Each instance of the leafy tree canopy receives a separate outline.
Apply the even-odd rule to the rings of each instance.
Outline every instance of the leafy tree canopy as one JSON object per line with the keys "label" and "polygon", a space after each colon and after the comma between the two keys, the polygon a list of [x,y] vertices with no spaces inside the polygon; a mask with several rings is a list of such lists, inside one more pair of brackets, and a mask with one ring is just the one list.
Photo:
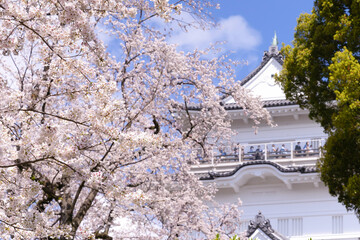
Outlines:
{"label": "leafy tree canopy", "polygon": [[325,148],[325,154],[320,163],[321,178],[329,188],[330,193],[338,198],[348,209],[353,209],[360,216],[360,176],[360,127],[359,123],[360,109],[360,66],[359,62],[360,56],[360,1],[354,0],[316,0],[311,14],[302,14],[299,18],[293,43],[294,47],[288,46],[283,47],[282,51],[285,56],[284,68],[277,79],[282,85],[288,98],[295,101],[303,107],[309,109],[310,117],[320,122],[329,136]]}

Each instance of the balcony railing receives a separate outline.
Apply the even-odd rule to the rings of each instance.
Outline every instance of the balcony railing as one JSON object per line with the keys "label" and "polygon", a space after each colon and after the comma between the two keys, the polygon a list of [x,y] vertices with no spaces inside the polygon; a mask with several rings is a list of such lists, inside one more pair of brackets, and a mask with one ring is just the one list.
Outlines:
{"label": "balcony railing", "polygon": [[325,139],[313,139],[309,140],[282,142],[255,143],[251,144],[234,144],[230,147],[224,147],[214,148],[212,152],[208,156],[204,156],[199,149],[197,155],[197,163],[195,168],[214,167],[221,169],[221,166],[232,166],[249,161],[266,160],[273,161],[282,165],[295,165],[299,164],[303,165],[310,164],[314,164],[319,157],[321,157],[321,147],[324,145]]}

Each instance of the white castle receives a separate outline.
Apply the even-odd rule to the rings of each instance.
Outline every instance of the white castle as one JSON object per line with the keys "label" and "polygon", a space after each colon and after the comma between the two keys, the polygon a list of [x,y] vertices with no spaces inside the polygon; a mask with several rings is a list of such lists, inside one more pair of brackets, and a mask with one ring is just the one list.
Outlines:
{"label": "white castle", "polygon": [[[242,201],[243,219],[242,230],[247,232],[247,236],[254,239],[266,240],[271,239],[347,239],[360,240],[360,223],[353,212],[348,212],[344,206],[338,202],[336,198],[329,195],[328,190],[320,180],[316,167],[316,163],[321,154],[320,148],[324,143],[327,137],[320,125],[309,119],[307,110],[303,110],[295,103],[287,100],[281,88],[274,80],[274,75],[282,70],[283,59],[278,50],[276,34],[272,44],[264,54],[261,64],[241,82],[244,87],[261,97],[265,108],[269,111],[277,127],[261,126],[259,132],[255,135],[250,122],[241,107],[237,105],[231,97],[224,99],[223,103],[229,115],[232,119],[232,128],[237,133],[231,146],[219,149],[214,149],[214,155],[200,160],[198,165],[193,166],[192,171],[200,176],[202,181],[206,183],[216,183],[218,190],[215,198],[219,203],[236,202],[239,197]],[[201,109],[193,106],[191,110],[194,114]]]}

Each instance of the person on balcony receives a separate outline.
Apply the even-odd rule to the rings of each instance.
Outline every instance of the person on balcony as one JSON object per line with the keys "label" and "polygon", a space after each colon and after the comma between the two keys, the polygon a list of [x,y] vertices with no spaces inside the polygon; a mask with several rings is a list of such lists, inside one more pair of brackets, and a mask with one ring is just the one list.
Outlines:
{"label": "person on balcony", "polygon": [[263,151],[260,146],[259,144],[258,146],[255,152],[256,152],[255,156],[255,160],[261,160],[262,159]]}
{"label": "person on balcony", "polygon": [[287,153],[287,149],[285,148],[285,144],[282,144],[280,151],[280,155],[282,155],[282,158],[285,158]]}
{"label": "person on balcony", "polygon": [[[278,148],[275,147],[275,144],[272,144],[271,151],[270,150],[270,155],[274,155],[278,154]],[[274,157],[277,158],[279,157]]]}
{"label": "person on balcony", "polygon": [[224,161],[226,158],[227,153],[226,152],[224,149],[225,148],[219,148],[219,150],[218,150],[220,154],[217,156],[218,160],[220,160],[220,162]]}
{"label": "person on balcony", "polygon": [[254,160],[256,155],[256,153],[254,149],[254,146],[250,146],[250,150],[249,151],[245,153],[245,150],[243,145],[241,148],[241,153],[243,156],[241,157],[245,160]]}
{"label": "person on balcony", "polygon": [[299,156],[299,155],[301,152],[301,148],[300,144],[302,143],[298,142],[297,141],[297,145],[295,147],[295,154],[296,152],[295,156]]}
{"label": "person on balcony", "polygon": [[275,147],[275,144],[272,144],[271,153],[272,153],[276,154],[278,150],[279,149]]}
{"label": "person on balcony", "polygon": [[220,148],[219,150],[220,154],[220,156],[226,156],[227,154],[224,149]]}
{"label": "person on balcony", "polygon": [[239,154],[238,150],[239,150],[237,145],[236,144],[232,144],[233,154],[234,156],[235,154],[235,156]]}
{"label": "person on balcony", "polygon": [[312,144],[311,144],[309,148],[309,150],[308,150],[310,155],[313,155],[314,151]]}
{"label": "person on balcony", "polygon": [[306,142],[306,143],[303,148],[304,151],[307,155],[310,151],[310,146],[309,142]]}

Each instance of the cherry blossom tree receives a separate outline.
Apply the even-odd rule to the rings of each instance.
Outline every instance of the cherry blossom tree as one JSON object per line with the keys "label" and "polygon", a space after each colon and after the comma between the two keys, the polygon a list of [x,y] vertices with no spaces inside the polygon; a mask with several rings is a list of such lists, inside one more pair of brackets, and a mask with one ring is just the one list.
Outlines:
{"label": "cherry blossom tree", "polygon": [[[253,97],[235,80],[231,64],[225,57],[203,58],[207,51],[180,52],[167,41],[172,31],[158,29],[153,20],[162,20],[163,24],[174,23],[185,29],[191,25],[180,20],[183,11],[195,18],[198,27],[207,27],[209,9],[217,4],[211,1],[200,0],[0,0],[0,47],[2,52],[0,63],[0,238],[13,239],[177,239],[212,238],[218,233],[223,237],[232,235],[239,223],[238,205],[220,206],[210,203],[215,190],[214,186],[204,186],[190,171],[190,165],[197,162],[192,149],[202,148],[205,153],[220,140],[229,139],[231,134],[229,117],[221,104],[223,96],[232,96],[244,109],[257,125],[262,119],[268,122],[270,118],[257,99]],[[112,56],[102,40],[105,34],[116,40],[119,55]],[[201,110],[195,114],[190,111],[193,104],[201,105]]]}

